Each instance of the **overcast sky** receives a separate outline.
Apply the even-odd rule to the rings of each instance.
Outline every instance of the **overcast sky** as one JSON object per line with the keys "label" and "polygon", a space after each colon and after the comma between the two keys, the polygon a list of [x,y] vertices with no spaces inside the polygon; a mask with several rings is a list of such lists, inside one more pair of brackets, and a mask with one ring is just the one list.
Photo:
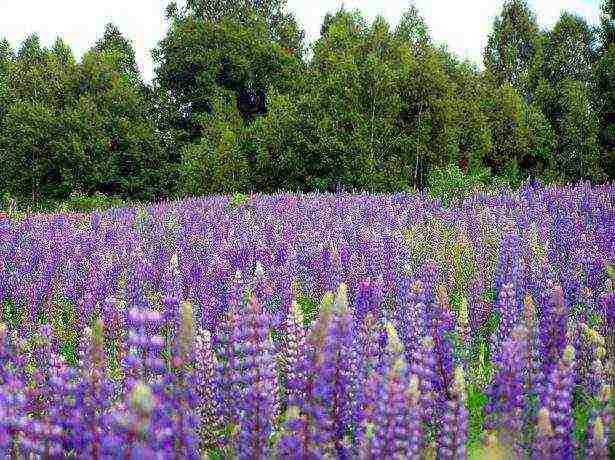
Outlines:
{"label": "overcast sky", "polygon": [[[106,22],[114,22],[134,44],[139,66],[146,80],[151,80],[154,71],[150,51],[166,33],[164,10],[169,0],[107,0],[103,1],[87,0],[0,0],[0,37],[5,37],[16,47],[29,33],[38,32],[44,44],[51,45],[57,36],[61,36],[72,48],[78,58],[103,33]],[[495,15],[500,11],[502,0],[414,0],[415,4],[425,18],[434,41],[448,44],[448,49],[481,65],[481,54]],[[529,0],[542,27],[551,27],[555,22],[563,9],[583,15],[590,23],[598,24],[600,0]],[[338,0],[288,0],[288,5],[306,31],[308,40],[317,39],[322,19],[327,12],[336,10],[342,2]],[[358,8],[371,20],[378,14],[384,15],[392,25],[396,24],[402,10],[408,6],[410,0],[344,0],[347,9]]]}

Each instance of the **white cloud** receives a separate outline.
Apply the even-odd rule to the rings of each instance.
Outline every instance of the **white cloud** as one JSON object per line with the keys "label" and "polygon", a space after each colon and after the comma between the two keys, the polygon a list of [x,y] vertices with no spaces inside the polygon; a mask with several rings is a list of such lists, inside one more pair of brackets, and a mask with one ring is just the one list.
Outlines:
{"label": "white cloud", "polygon": [[[44,0],[8,0],[0,3],[0,37],[4,36],[16,45],[30,33],[37,32],[44,43],[50,45],[58,35],[65,39],[78,57],[103,34],[105,23],[113,21],[134,44],[139,66],[148,81],[154,74],[150,51],[166,33],[164,11],[168,2],[164,0],[108,0],[102,2],[71,0],[58,0],[51,2]],[[502,0],[475,0],[468,2],[453,0],[415,0],[415,4],[424,16],[433,37],[438,43],[446,43],[450,50],[479,64],[482,60],[481,55],[494,18],[501,8]],[[597,23],[599,16],[599,0],[534,0],[529,2],[536,13],[541,27],[552,27],[563,9],[578,13],[592,23]],[[341,0],[288,0],[288,5],[306,31],[307,38],[312,40],[318,37],[323,17],[329,11],[335,11],[341,5]],[[345,0],[346,8],[359,8],[370,21],[380,13],[394,26],[404,8],[409,5],[409,0]]]}

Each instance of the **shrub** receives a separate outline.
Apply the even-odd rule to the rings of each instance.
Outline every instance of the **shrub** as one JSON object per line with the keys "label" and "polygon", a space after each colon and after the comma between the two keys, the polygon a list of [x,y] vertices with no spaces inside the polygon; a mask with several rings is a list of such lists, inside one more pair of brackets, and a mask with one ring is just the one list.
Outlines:
{"label": "shrub", "polygon": [[453,201],[462,199],[476,190],[491,183],[490,171],[483,167],[475,167],[465,171],[455,164],[450,164],[446,166],[433,168],[427,178],[428,190],[428,195],[432,198],[439,198],[444,204],[448,204]]}

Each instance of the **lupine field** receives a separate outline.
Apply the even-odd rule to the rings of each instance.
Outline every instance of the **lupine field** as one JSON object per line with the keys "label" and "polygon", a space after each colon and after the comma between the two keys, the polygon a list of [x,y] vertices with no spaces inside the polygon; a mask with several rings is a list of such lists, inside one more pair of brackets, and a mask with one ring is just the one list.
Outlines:
{"label": "lupine field", "polygon": [[216,458],[267,459],[535,458],[539,459],[612,458],[615,435],[613,402],[615,311],[613,268],[615,261],[615,186],[580,185],[563,187],[526,186],[514,193],[477,194],[447,208],[420,195],[292,195],[206,198],[91,214],[40,215],[0,222],[0,458],[68,458],[179,459]]}

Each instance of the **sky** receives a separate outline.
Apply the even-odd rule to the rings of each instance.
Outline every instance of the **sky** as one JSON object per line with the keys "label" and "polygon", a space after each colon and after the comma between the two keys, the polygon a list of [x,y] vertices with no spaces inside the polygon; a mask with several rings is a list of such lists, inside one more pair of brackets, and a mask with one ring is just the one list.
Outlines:
{"label": "sky", "polygon": [[[50,46],[59,35],[69,44],[78,58],[103,34],[106,22],[114,22],[134,45],[139,67],[146,81],[151,81],[154,74],[154,66],[150,52],[165,35],[167,28],[163,13],[169,0],[106,0],[101,2],[93,0],[0,0],[0,38],[5,36],[15,47],[30,33],[38,33],[43,43]],[[480,65],[482,61],[482,53],[495,16],[500,12],[502,0],[413,0],[425,19],[434,42],[447,44],[449,50]],[[537,14],[539,25],[544,28],[552,27],[563,9],[584,16],[592,25],[599,22],[599,0],[529,0],[529,4]],[[322,19],[326,13],[336,11],[342,0],[288,0],[288,9],[293,13],[305,30],[308,41],[316,39],[319,33]],[[343,0],[347,9],[358,8],[370,21],[377,15],[383,15],[393,27],[403,11],[409,4],[410,0]]]}

